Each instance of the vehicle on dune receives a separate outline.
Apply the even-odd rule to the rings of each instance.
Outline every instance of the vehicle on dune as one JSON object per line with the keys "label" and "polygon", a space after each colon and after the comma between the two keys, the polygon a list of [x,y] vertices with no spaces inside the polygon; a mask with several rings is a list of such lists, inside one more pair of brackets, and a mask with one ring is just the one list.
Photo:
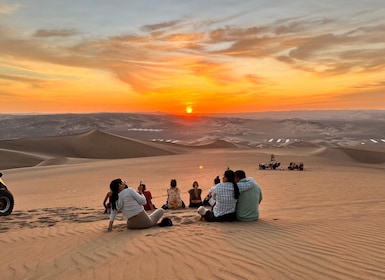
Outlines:
{"label": "vehicle on dune", "polygon": [[0,171],[0,216],[6,216],[12,213],[14,205],[14,198],[12,194],[8,189],[2,179],[2,174]]}
{"label": "vehicle on dune", "polygon": [[288,167],[288,170],[298,170],[303,171],[304,169],[304,164],[301,162],[298,163],[292,162],[291,161]]}
{"label": "vehicle on dune", "polygon": [[270,169],[275,170],[280,166],[280,162],[276,161],[275,158],[274,154],[271,154],[271,158],[269,163],[260,163],[259,165],[259,169],[261,170]]}

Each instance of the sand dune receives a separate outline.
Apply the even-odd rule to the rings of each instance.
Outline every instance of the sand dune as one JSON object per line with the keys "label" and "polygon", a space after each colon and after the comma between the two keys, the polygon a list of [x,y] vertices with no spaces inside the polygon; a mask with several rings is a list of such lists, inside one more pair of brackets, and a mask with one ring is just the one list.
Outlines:
{"label": "sand dune", "polygon": [[[13,162],[9,165],[5,162],[0,168],[15,168],[18,161],[21,167],[34,165],[43,162],[47,165],[51,163],[53,164],[64,163],[67,157],[78,158],[103,159],[110,159],[157,156],[175,154],[170,149],[157,147],[151,143],[138,140],[125,138],[95,130],[90,132],[78,135],[58,136],[43,138],[11,139],[13,140],[0,140],[1,153],[7,158],[12,158]],[[20,154],[21,150],[25,154]],[[18,156],[18,160],[13,159]]]}
{"label": "sand dune", "polygon": [[[227,279],[385,279],[385,236],[383,232],[385,225],[385,152],[381,143],[345,147],[331,144],[326,137],[317,139],[327,145],[305,141],[289,142],[283,145],[257,147],[237,144],[210,135],[190,146],[177,143],[136,140],[94,130],[83,134],[63,136],[0,140],[0,166],[4,180],[15,197],[15,208],[11,215],[0,218],[0,279]],[[214,176],[221,175],[227,167],[244,170],[258,181],[263,191],[260,220],[255,222],[211,223],[200,222],[195,209],[167,210],[165,215],[173,220],[173,227],[138,230],[126,230],[124,217],[118,215],[113,232],[107,232],[108,216],[103,213],[102,202],[112,179],[121,178],[134,188],[142,179],[152,193],[155,205],[159,207],[165,202],[167,189],[171,178],[176,178],[184,201],[188,201],[188,191],[194,180],[198,181],[205,195],[213,183]],[[258,163],[269,161],[272,153],[280,163],[284,170],[258,170]],[[290,171],[286,168],[291,161],[305,163],[305,171]]]}

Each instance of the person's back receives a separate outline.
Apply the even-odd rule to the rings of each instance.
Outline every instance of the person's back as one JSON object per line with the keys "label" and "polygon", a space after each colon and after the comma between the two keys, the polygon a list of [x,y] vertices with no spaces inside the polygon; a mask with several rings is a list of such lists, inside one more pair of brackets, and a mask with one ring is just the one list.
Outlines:
{"label": "person's back", "polygon": [[177,187],[177,183],[175,179],[172,179],[170,183],[170,187],[167,191],[168,197],[167,201],[167,205],[168,209],[171,209],[184,208],[184,204],[181,198],[181,192],[179,188]]}
{"label": "person's back", "polygon": [[180,195],[180,189],[176,187],[172,188],[171,187],[168,191],[168,208],[171,209],[181,208],[182,206],[182,201]]}
{"label": "person's back", "polygon": [[193,188],[188,191],[189,195],[189,207],[198,207],[202,205],[202,198],[201,200],[202,189],[199,188],[199,185],[197,181],[194,181],[193,184]]}
{"label": "person's back", "polygon": [[215,217],[221,216],[227,214],[235,212],[236,208],[237,199],[235,198],[234,197],[234,187],[232,182],[222,182],[217,185],[213,190],[213,198],[214,198],[216,202],[213,208],[213,212]]}
{"label": "person's back", "polygon": [[[237,203],[236,210],[236,216],[237,220],[244,221],[255,221],[259,219],[259,205],[262,199],[262,194],[260,186],[254,181],[254,186],[250,189],[244,192],[240,193]],[[238,178],[240,182],[246,182],[250,180],[243,178]],[[238,175],[236,170],[236,179]]]}

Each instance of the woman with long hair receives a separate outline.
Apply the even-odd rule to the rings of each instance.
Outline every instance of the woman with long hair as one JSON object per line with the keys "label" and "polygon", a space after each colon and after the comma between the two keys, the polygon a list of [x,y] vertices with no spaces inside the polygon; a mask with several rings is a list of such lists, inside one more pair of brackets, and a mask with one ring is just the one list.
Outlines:
{"label": "woman with long hair", "polygon": [[217,184],[212,191],[212,196],[216,202],[212,210],[212,211],[203,206],[198,207],[198,212],[201,216],[201,220],[204,220],[210,222],[215,222],[234,221],[236,218],[236,208],[237,200],[241,191],[245,191],[253,187],[253,180],[246,182],[241,182],[237,184],[235,180],[235,173],[231,169],[227,169],[224,173],[222,180],[222,183]]}
{"label": "woman with long hair", "polygon": [[111,231],[114,220],[118,212],[122,212],[127,220],[127,229],[140,229],[149,228],[153,226],[157,225],[158,220],[162,217],[164,213],[164,209],[157,209],[149,215],[148,215],[144,209],[144,206],[147,202],[146,198],[143,193],[143,189],[140,185],[137,191],[127,186],[124,181],[120,179],[114,179],[110,184],[110,188],[112,193],[110,197],[111,207],[110,221],[109,224],[108,231]]}
{"label": "woman with long hair", "polygon": [[202,192],[202,189],[199,188],[199,185],[197,181],[194,181],[191,189],[188,191],[189,195],[189,207],[192,208],[201,206],[203,204],[201,196]]}

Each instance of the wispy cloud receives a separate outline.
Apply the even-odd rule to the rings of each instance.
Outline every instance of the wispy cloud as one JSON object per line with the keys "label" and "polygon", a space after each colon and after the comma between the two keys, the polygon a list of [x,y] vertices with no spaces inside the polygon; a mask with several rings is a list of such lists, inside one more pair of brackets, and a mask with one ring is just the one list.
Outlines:
{"label": "wispy cloud", "polygon": [[77,30],[73,29],[59,29],[61,30],[55,29],[51,30],[47,29],[38,29],[33,35],[33,37],[68,37],[76,35],[79,33]]}
{"label": "wispy cloud", "polygon": [[22,7],[22,5],[17,3],[11,5],[4,3],[0,3],[0,15],[9,15],[13,13],[18,10],[18,9]]}
{"label": "wispy cloud", "polygon": [[[0,24],[0,59],[6,60],[25,61],[100,71],[114,77],[117,84],[126,86],[129,90],[143,95],[158,94],[167,94],[171,92],[195,92],[209,90],[225,97],[229,91],[244,96],[266,94],[269,86],[281,84],[286,71],[296,78],[301,74],[313,77],[332,78],[347,77],[351,74],[364,73],[375,76],[381,76],[385,69],[385,21],[378,16],[373,20],[363,19],[371,14],[367,12],[352,13],[352,18],[329,15],[297,14],[261,21],[248,21],[248,24],[236,24],[237,20],[252,15],[255,7],[249,11],[243,7],[237,12],[200,18],[176,16],[171,20],[155,18],[151,20],[152,24],[143,23],[135,28],[119,26],[119,33],[89,33],[79,25],[71,25],[71,21],[60,21],[51,27],[45,21],[34,30],[28,29],[18,32]],[[0,79],[30,84],[34,87],[44,86],[43,81],[27,72],[1,74]],[[0,14],[8,14],[17,10],[21,5],[0,5]],[[367,82],[368,86],[376,84],[376,78]],[[278,87],[281,91],[287,85]],[[47,82],[51,77],[47,73]]]}

